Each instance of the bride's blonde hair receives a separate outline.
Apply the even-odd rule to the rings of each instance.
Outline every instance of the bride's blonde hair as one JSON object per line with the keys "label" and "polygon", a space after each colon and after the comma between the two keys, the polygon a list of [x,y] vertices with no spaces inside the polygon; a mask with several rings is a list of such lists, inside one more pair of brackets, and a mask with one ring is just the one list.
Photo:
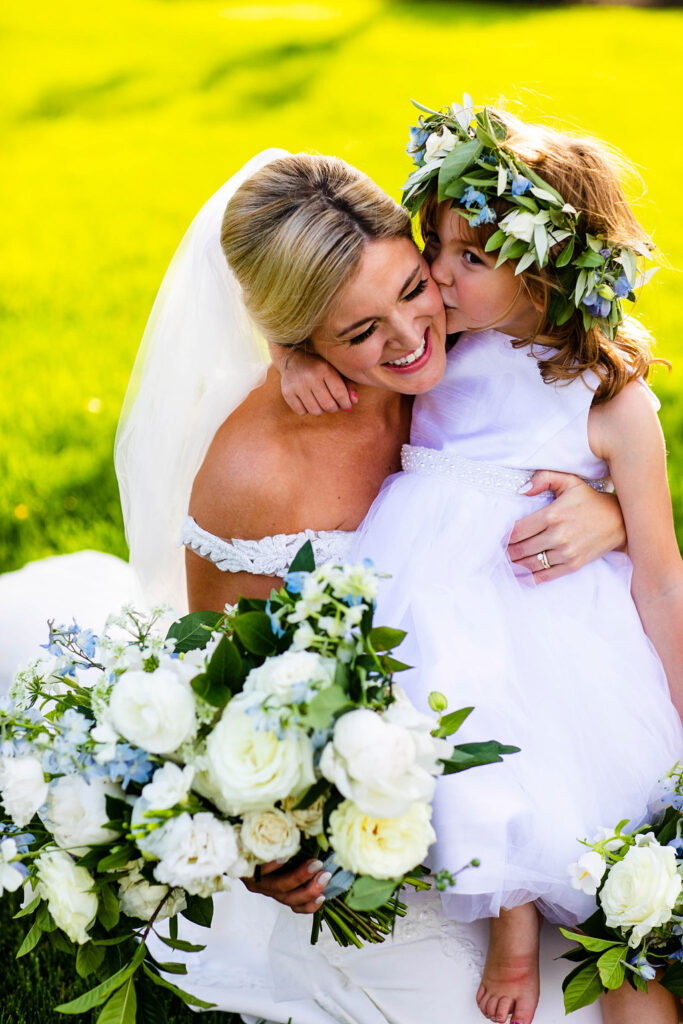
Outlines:
{"label": "bride's blonde hair", "polygon": [[244,182],[227,204],[221,231],[221,245],[229,264],[241,286],[248,311],[268,340],[285,345],[303,345],[325,318],[336,295],[356,273],[367,241],[400,237],[412,239],[409,213],[383,192],[369,177],[336,157],[298,154],[273,161]]}

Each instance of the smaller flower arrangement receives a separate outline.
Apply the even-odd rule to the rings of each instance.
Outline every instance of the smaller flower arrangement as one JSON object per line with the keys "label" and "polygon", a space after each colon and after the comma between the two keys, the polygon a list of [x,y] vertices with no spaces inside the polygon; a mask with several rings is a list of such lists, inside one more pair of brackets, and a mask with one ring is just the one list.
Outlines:
{"label": "smaller flower arrangement", "polygon": [[[487,252],[498,252],[496,267],[511,259],[516,260],[515,275],[534,267],[541,269],[551,263],[558,287],[552,296],[548,314],[551,322],[562,326],[579,310],[585,330],[598,326],[612,340],[623,318],[622,299],[635,300],[635,291],[650,279],[655,269],[639,274],[637,259],[645,254],[588,233],[582,225],[582,216],[552,186],[541,178],[506,146],[507,128],[493,110],[484,108],[476,112],[470,96],[465,94],[462,105],[454,104],[439,112],[412,101],[422,112],[417,126],[411,128],[407,151],[417,166],[403,186],[403,204],[415,216],[436,183],[439,202],[452,199],[454,209],[472,225],[497,224],[485,247]],[[507,210],[500,218],[493,204],[499,207],[502,200]]]}
{"label": "smaller flower arrangement", "polygon": [[561,929],[564,936],[580,944],[563,956],[577,965],[563,982],[565,1008],[568,1013],[594,1001],[605,991],[616,989],[626,982],[636,989],[646,990],[648,982],[661,972],[660,983],[678,996],[683,996],[683,765],[677,764],[663,781],[658,823],[624,832],[627,821],[622,821],[614,830],[602,828],[591,842],[584,842],[588,849],[568,870],[574,887],[596,897],[597,911],[575,931]]}
{"label": "smaller flower arrangement", "polygon": [[[435,836],[430,818],[437,776],[494,762],[517,749],[493,742],[453,745],[449,739],[473,709],[447,713],[444,697],[432,694],[434,717],[418,712],[392,678],[407,667],[391,653],[405,633],[372,624],[379,575],[370,565],[315,567],[310,543],[299,552],[282,587],[268,601],[243,599],[223,613],[197,612],[178,620],[164,637],[159,628],[160,609],[147,619],[130,609],[111,619],[104,634],[51,624],[47,653],[16,675],[10,697],[0,707],[0,894],[25,888],[20,913],[31,925],[17,956],[28,954],[42,938],[75,955],[78,975],[98,982],[86,993],[56,1009],[71,1015],[102,1006],[99,1022],[148,1020],[156,985],[172,990],[192,1006],[210,1006],[173,985],[166,975],[186,973],[185,965],[158,960],[159,943],[186,952],[203,949],[178,937],[177,914],[205,927],[211,923],[213,895],[275,860],[320,858],[332,876],[313,920],[312,942],[325,925],[341,945],[382,942],[406,907],[398,898],[402,884],[428,888],[422,863]],[[456,877],[441,871],[437,885],[453,884]],[[171,919],[167,935],[155,929],[163,918]]]}

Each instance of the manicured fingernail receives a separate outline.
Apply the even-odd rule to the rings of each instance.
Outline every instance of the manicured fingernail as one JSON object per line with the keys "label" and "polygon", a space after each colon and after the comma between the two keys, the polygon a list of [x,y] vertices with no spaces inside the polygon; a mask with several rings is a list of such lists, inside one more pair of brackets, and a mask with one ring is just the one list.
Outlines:
{"label": "manicured fingernail", "polygon": [[[532,481],[529,481],[517,489],[517,493],[523,494],[527,493],[532,489],[533,485]],[[512,1024],[516,1024],[513,1021]]]}
{"label": "manicured fingernail", "polygon": [[321,905],[325,900],[325,896],[321,894],[321,895],[317,897],[315,901],[314,901],[317,906]]}
{"label": "manicured fingernail", "polygon": [[332,876],[331,872],[327,871],[321,874],[316,880],[317,884],[323,888],[327,885],[330,880]]}
{"label": "manicured fingernail", "polygon": [[308,873],[313,874],[319,872],[323,867],[323,862],[319,860],[313,860],[307,865],[307,869]]}

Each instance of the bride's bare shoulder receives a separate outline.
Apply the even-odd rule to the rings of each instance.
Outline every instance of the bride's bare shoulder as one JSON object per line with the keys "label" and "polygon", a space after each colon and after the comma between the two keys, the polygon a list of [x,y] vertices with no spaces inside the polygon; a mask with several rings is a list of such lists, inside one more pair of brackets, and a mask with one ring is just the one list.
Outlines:
{"label": "bride's bare shoulder", "polygon": [[293,469],[291,444],[287,443],[291,414],[281,398],[278,380],[274,380],[271,371],[264,385],[252,392],[241,406],[230,415],[217,431],[194,482],[189,512],[204,529],[221,537],[254,537],[265,536],[272,532],[287,532],[283,525],[291,497]]}

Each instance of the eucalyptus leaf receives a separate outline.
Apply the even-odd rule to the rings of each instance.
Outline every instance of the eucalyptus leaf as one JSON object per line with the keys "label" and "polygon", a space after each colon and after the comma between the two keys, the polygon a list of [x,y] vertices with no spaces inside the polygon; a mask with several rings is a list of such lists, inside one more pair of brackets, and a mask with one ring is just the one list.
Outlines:
{"label": "eucalyptus leaf", "polygon": [[543,224],[536,224],[534,228],[534,245],[536,250],[538,263],[539,267],[543,267],[547,261],[548,245],[548,240],[546,228]]}
{"label": "eucalyptus leaf", "polygon": [[439,187],[444,188],[451,184],[455,179],[460,178],[465,170],[474,163],[484,148],[477,138],[472,140],[458,142],[445,158],[439,171]]}
{"label": "eucalyptus leaf", "polygon": [[522,273],[536,261],[535,253],[533,252],[528,252],[523,255],[518,262],[515,268],[515,276],[516,276]]}
{"label": "eucalyptus leaf", "polygon": [[349,703],[349,698],[345,690],[336,684],[332,684],[319,692],[309,702],[303,718],[306,723],[316,729],[323,729],[329,726],[334,715]]}
{"label": "eucalyptus leaf", "polygon": [[383,905],[390,897],[400,883],[400,879],[379,880],[370,876],[364,875],[355,880],[345,898],[345,903],[352,909],[358,911],[373,910]]}
{"label": "eucalyptus leaf", "polygon": [[574,249],[575,241],[573,234],[555,261],[555,267],[560,268],[568,264],[572,257]]}

